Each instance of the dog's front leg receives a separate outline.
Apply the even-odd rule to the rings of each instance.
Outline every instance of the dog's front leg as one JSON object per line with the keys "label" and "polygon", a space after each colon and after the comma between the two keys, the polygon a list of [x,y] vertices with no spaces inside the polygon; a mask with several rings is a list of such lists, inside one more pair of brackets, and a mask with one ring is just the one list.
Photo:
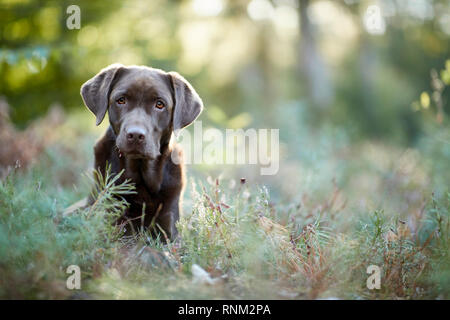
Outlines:
{"label": "dog's front leg", "polygon": [[180,205],[180,194],[175,194],[164,200],[162,207],[156,219],[156,223],[163,229],[167,236],[169,240],[174,240],[178,237],[178,232],[176,227],[176,223],[179,219]]}

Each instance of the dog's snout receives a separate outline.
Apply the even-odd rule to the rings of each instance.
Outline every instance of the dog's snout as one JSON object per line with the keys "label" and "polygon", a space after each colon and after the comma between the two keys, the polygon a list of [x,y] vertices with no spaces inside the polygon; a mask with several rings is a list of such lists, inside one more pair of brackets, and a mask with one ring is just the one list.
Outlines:
{"label": "dog's snout", "polygon": [[126,130],[126,135],[128,143],[129,142],[143,142],[145,139],[145,132],[142,128],[136,127],[131,127]]}

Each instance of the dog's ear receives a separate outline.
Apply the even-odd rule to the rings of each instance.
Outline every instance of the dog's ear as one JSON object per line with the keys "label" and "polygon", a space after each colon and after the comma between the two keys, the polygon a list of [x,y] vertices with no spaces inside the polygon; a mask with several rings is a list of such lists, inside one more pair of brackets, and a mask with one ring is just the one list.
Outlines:
{"label": "dog's ear", "polygon": [[175,102],[174,108],[173,125],[173,129],[176,136],[180,130],[185,127],[192,123],[199,115],[203,109],[203,102],[189,82],[176,72],[168,72],[171,79],[174,92]]}
{"label": "dog's ear", "polygon": [[105,115],[108,108],[109,100],[109,96],[111,89],[111,85],[116,77],[118,71],[124,67],[123,65],[119,64],[113,64],[101,70],[97,75],[90,79],[81,86],[81,95],[83,100],[85,104],[89,109],[96,117],[96,125],[98,126],[102,121]]}

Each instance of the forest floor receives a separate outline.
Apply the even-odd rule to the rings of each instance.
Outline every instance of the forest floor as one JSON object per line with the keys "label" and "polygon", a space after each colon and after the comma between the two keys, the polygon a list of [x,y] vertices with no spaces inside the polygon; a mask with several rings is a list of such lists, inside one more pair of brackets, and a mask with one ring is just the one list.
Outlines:
{"label": "forest floor", "polygon": [[[91,131],[91,124],[75,113],[63,121],[52,119],[57,113],[31,126],[33,138],[46,140],[39,148],[27,147],[24,137],[20,149],[35,153],[23,155],[24,162],[3,170],[0,182],[0,298],[49,299],[96,299],[101,298],[124,299],[211,299],[216,298],[243,299],[450,299],[449,196],[445,188],[437,187],[440,174],[435,174],[427,159],[436,157],[435,153],[424,154],[426,148],[405,151],[371,142],[351,145],[318,156],[315,169],[308,166],[308,159],[301,156],[280,169],[280,179],[267,185],[248,177],[245,182],[239,180],[242,172],[205,179],[201,168],[188,168],[189,183],[185,197],[183,215],[178,223],[180,240],[174,243],[152,239],[147,230],[135,230],[134,236],[125,236],[110,223],[126,205],[113,197],[133,190],[133,185],[112,186],[110,177],[106,177],[95,206],[66,217],[61,216],[63,209],[87,195],[92,188],[90,165],[92,158],[92,146],[100,131]],[[69,265],[79,265],[81,272],[81,290],[69,290],[66,286]],[[372,265],[379,266],[381,273],[381,289],[368,289],[368,269]],[[314,171],[312,183],[294,180]],[[48,125],[56,120],[57,126]]]}

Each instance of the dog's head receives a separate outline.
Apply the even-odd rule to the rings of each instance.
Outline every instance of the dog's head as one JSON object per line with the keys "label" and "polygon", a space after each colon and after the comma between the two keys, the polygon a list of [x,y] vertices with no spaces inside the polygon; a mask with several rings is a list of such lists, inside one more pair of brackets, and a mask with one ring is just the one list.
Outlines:
{"label": "dog's head", "polygon": [[142,66],[132,66],[128,67],[118,64],[114,64],[102,70],[95,76],[81,86],[81,95],[85,104],[96,116],[96,124],[100,125],[107,111],[110,123],[117,137],[116,142],[117,146],[124,155],[133,158],[142,158],[155,159],[160,155],[161,147],[169,142],[172,132],[177,132],[191,123],[196,119],[203,109],[203,104],[199,96],[188,82],[176,72],[165,72],[161,70]]}

